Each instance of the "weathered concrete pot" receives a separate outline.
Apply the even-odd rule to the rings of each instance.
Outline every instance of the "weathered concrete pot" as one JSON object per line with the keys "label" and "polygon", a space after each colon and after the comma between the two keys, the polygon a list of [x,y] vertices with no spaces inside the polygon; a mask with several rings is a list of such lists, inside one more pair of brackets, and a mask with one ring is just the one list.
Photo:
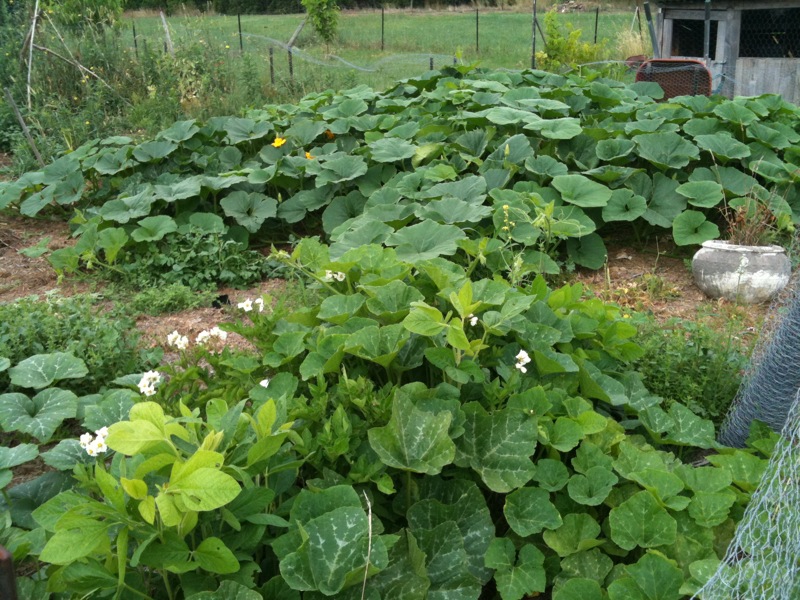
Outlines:
{"label": "weathered concrete pot", "polygon": [[692,260],[692,268],[695,284],[710,298],[722,298],[746,304],[754,304],[768,300],[783,288],[788,283],[791,273],[790,261],[783,248],[777,245],[763,246],[746,246],[733,244],[726,241],[715,240],[704,243]]}

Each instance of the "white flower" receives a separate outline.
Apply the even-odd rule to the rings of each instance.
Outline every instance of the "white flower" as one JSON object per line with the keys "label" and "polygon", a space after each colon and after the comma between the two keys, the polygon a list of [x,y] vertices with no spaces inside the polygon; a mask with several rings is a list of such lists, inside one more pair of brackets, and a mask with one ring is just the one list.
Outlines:
{"label": "white flower", "polygon": [[470,314],[468,318],[469,319],[469,323],[472,327],[477,325],[479,321],[478,317],[472,314]]}
{"label": "white flower", "polygon": [[87,449],[88,447],[91,443],[93,439],[93,438],[92,434],[88,433],[84,433],[86,434],[81,435],[79,439],[79,441],[81,448]]}
{"label": "white flower", "polygon": [[146,384],[144,385],[140,383],[138,387],[139,387],[140,393],[144,395],[149,397],[155,395],[156,391],[155,387],[151,384]]}
{"label": "white flower", "polygon": [[211,333],[206,330],[202,330],[198,335],[196,339],[196,343],[200,345],[202,345],[206,343],[210,338],[211,337]]}
{"label": "white flower", "polygon": [[188,346],[189,342],[188,337],[181,335],[178,331],[174,331],[167,336],[167,342],[169,346],[173,346],[180,350],[185,350]]}
{"label": "white flower", "polygon": [[95,433],[99,438],[103,438],[103,439],[108,436],[108,427],[105,426],[100,429],[95,431]]}
{"label": "white flower", "polygon": [[333,281],[334,276],[334,272],[330,270],[326,270],[323,279],[323,281],[328,282]]}
{"label": "white flower", "polygon": [[238,303],[237,306],[240,309],[244,310],[245,312],[249,312],[252,310],[253,306],[253,302],[251,299],[247,299],[242,302]]}
{"label": "white flower", "polygon": [[89,456],[94,457],[97,455],[97,449],[93,446],[95,445],[90,445],[86,447],[86,451]]}
{"label": "white flower", "polygon": [[265,378],[259,382],[259,385],[264,388],[266,388],[269,386],[270,380],[269,378]]}
{"label": "white flower", "polygon": [[161,374],[157,371],[146,371],[142,376],[140,383],[140,385],[143,383],[150,383],[155,384],[160,382],[162,378]]}
{"label": "white flower", "polygon": [[221,340],[227,340],[228,334],[226,331],[222,330],[217,326],[214,326],[209,332],[210,335],[216,337]]}
{"label": "white flower", "polygon": [[256,298],[253,303],[258,306],[258,310],[259,312],[263,312],[264,308],[264,302],[263,298]]}
{"label": "white flower", "polygon": [[519,350],[521,351],[516,355],[516,361],[515,367],[523,373],[527,372],[525,365],[531,362],[531,360],[527,352],[523,350]]}
{"label": "white flower", "polygon": [[[97,454],[105,453],[108,448],[103,438],[98,437],[91,443],[87,449],[87,453],[92,450]],[[89,454],[93,456],[93,454]]]}
{"label": "white flower", "polygon": [[334,272],[333,277],[338,281],[344,281],[346,278],[346,274],[342,272]]}

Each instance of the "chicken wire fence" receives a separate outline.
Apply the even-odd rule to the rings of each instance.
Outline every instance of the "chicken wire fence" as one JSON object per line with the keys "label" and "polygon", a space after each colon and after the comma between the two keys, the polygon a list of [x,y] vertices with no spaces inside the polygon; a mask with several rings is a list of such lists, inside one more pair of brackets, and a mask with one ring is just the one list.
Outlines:
{"label": "chicken wire fence", "polygon": [[800,492],[800,392],[792,396],[791,404],[782,433],[765,472],[738,526],[734,537],[721,564],[710,579],[692,598],[706,600],[797,600],[800,596]]}
{"label": "chicken wire fence", "polygon": [[[800,469],[800,277],[796,271],[789,284],[772,302],[738,393],[720,430],[718,441],[729,446],[744,447],[753,420],[762,421],[781,434],[764,474],[754,493],[722,562],[712,576],[693,598],[699,600],[797,600],[800,596]],[[789,248],[790,256],[796,255],[800,245],[796,236]]]}

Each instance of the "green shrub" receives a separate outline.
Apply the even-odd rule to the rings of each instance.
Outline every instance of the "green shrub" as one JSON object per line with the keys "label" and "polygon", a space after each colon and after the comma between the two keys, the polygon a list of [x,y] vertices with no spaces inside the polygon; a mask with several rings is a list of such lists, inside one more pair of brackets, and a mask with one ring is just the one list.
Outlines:
{"label": "green shrub", "polygon": [[132,312],[153,315],[178,312],[197,308],[210,306],[216,297],[216,292],[198,292],[187,286],[179,283],[175,283],[144,290],[135,294],[130,300],[129,308]]}
{"label": "green shrub", "polygon": [[[138,349],[139,335],[132,320],[118,311],[105,312],[99,307],[97,298],[87,295],[67,297],[52,294],[41,299],[35,296],[0,305],[0,356],[9,360],[12,365],[34,355],[56,352],[72,353],[89,367],[87,376],[62,384],[67,388],[85,394],[94,393],[105,387],[119,375],[137,371],[149,363],[150,359]],[[0,392],[9,389],[8,372],[0,372]]]}
{"label": "green shrub", "polygon": [[154,288],[164,285],[181,285],[196,290],[212,290],[222,286],[243,288],[261,280],[270,269],[267,259],[256,251],[243,249],[241,244],[231,239],[225,239],[220,233],[204,232],[193,228],[179,235],[169,235],[160,241],[141,244],[120,263],[117,274],[123,282],[134,287]]}
{"label": "green shrub", "polygon": [[742,375],[748,363],[748,350],[733,338],[731,325],[726,331],[719,331],[702,322],[683,319],[671,319],[665,324],[657,322],[650,316],[639,320],[639,341],[645,354],[634,364],[648,389],[653,393],[666,399],[668,404],[676,402],[686,405],[698,414],[720,424],[724,418],[741,382]]}

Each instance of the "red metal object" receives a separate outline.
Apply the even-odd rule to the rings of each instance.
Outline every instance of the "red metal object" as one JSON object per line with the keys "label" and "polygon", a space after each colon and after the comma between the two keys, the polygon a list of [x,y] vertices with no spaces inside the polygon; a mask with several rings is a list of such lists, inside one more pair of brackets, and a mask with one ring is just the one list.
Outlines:
{"label": "red metal object", "polygon": [[661,86],[665,93],[664,99],[685,95],[701,95],[710,96],[712,89],[712,77],[710,72],[701,60],[670,58],[668,59],[652,59],[644,61],[638,68],[636,74],[636,81],[655,82]]}
{"label": "red metal object", "polygon": [[5,600],[18,600],[15,577],[15,573],[12,555],[7,551],[4,547],[0,546],[0,599]]}

